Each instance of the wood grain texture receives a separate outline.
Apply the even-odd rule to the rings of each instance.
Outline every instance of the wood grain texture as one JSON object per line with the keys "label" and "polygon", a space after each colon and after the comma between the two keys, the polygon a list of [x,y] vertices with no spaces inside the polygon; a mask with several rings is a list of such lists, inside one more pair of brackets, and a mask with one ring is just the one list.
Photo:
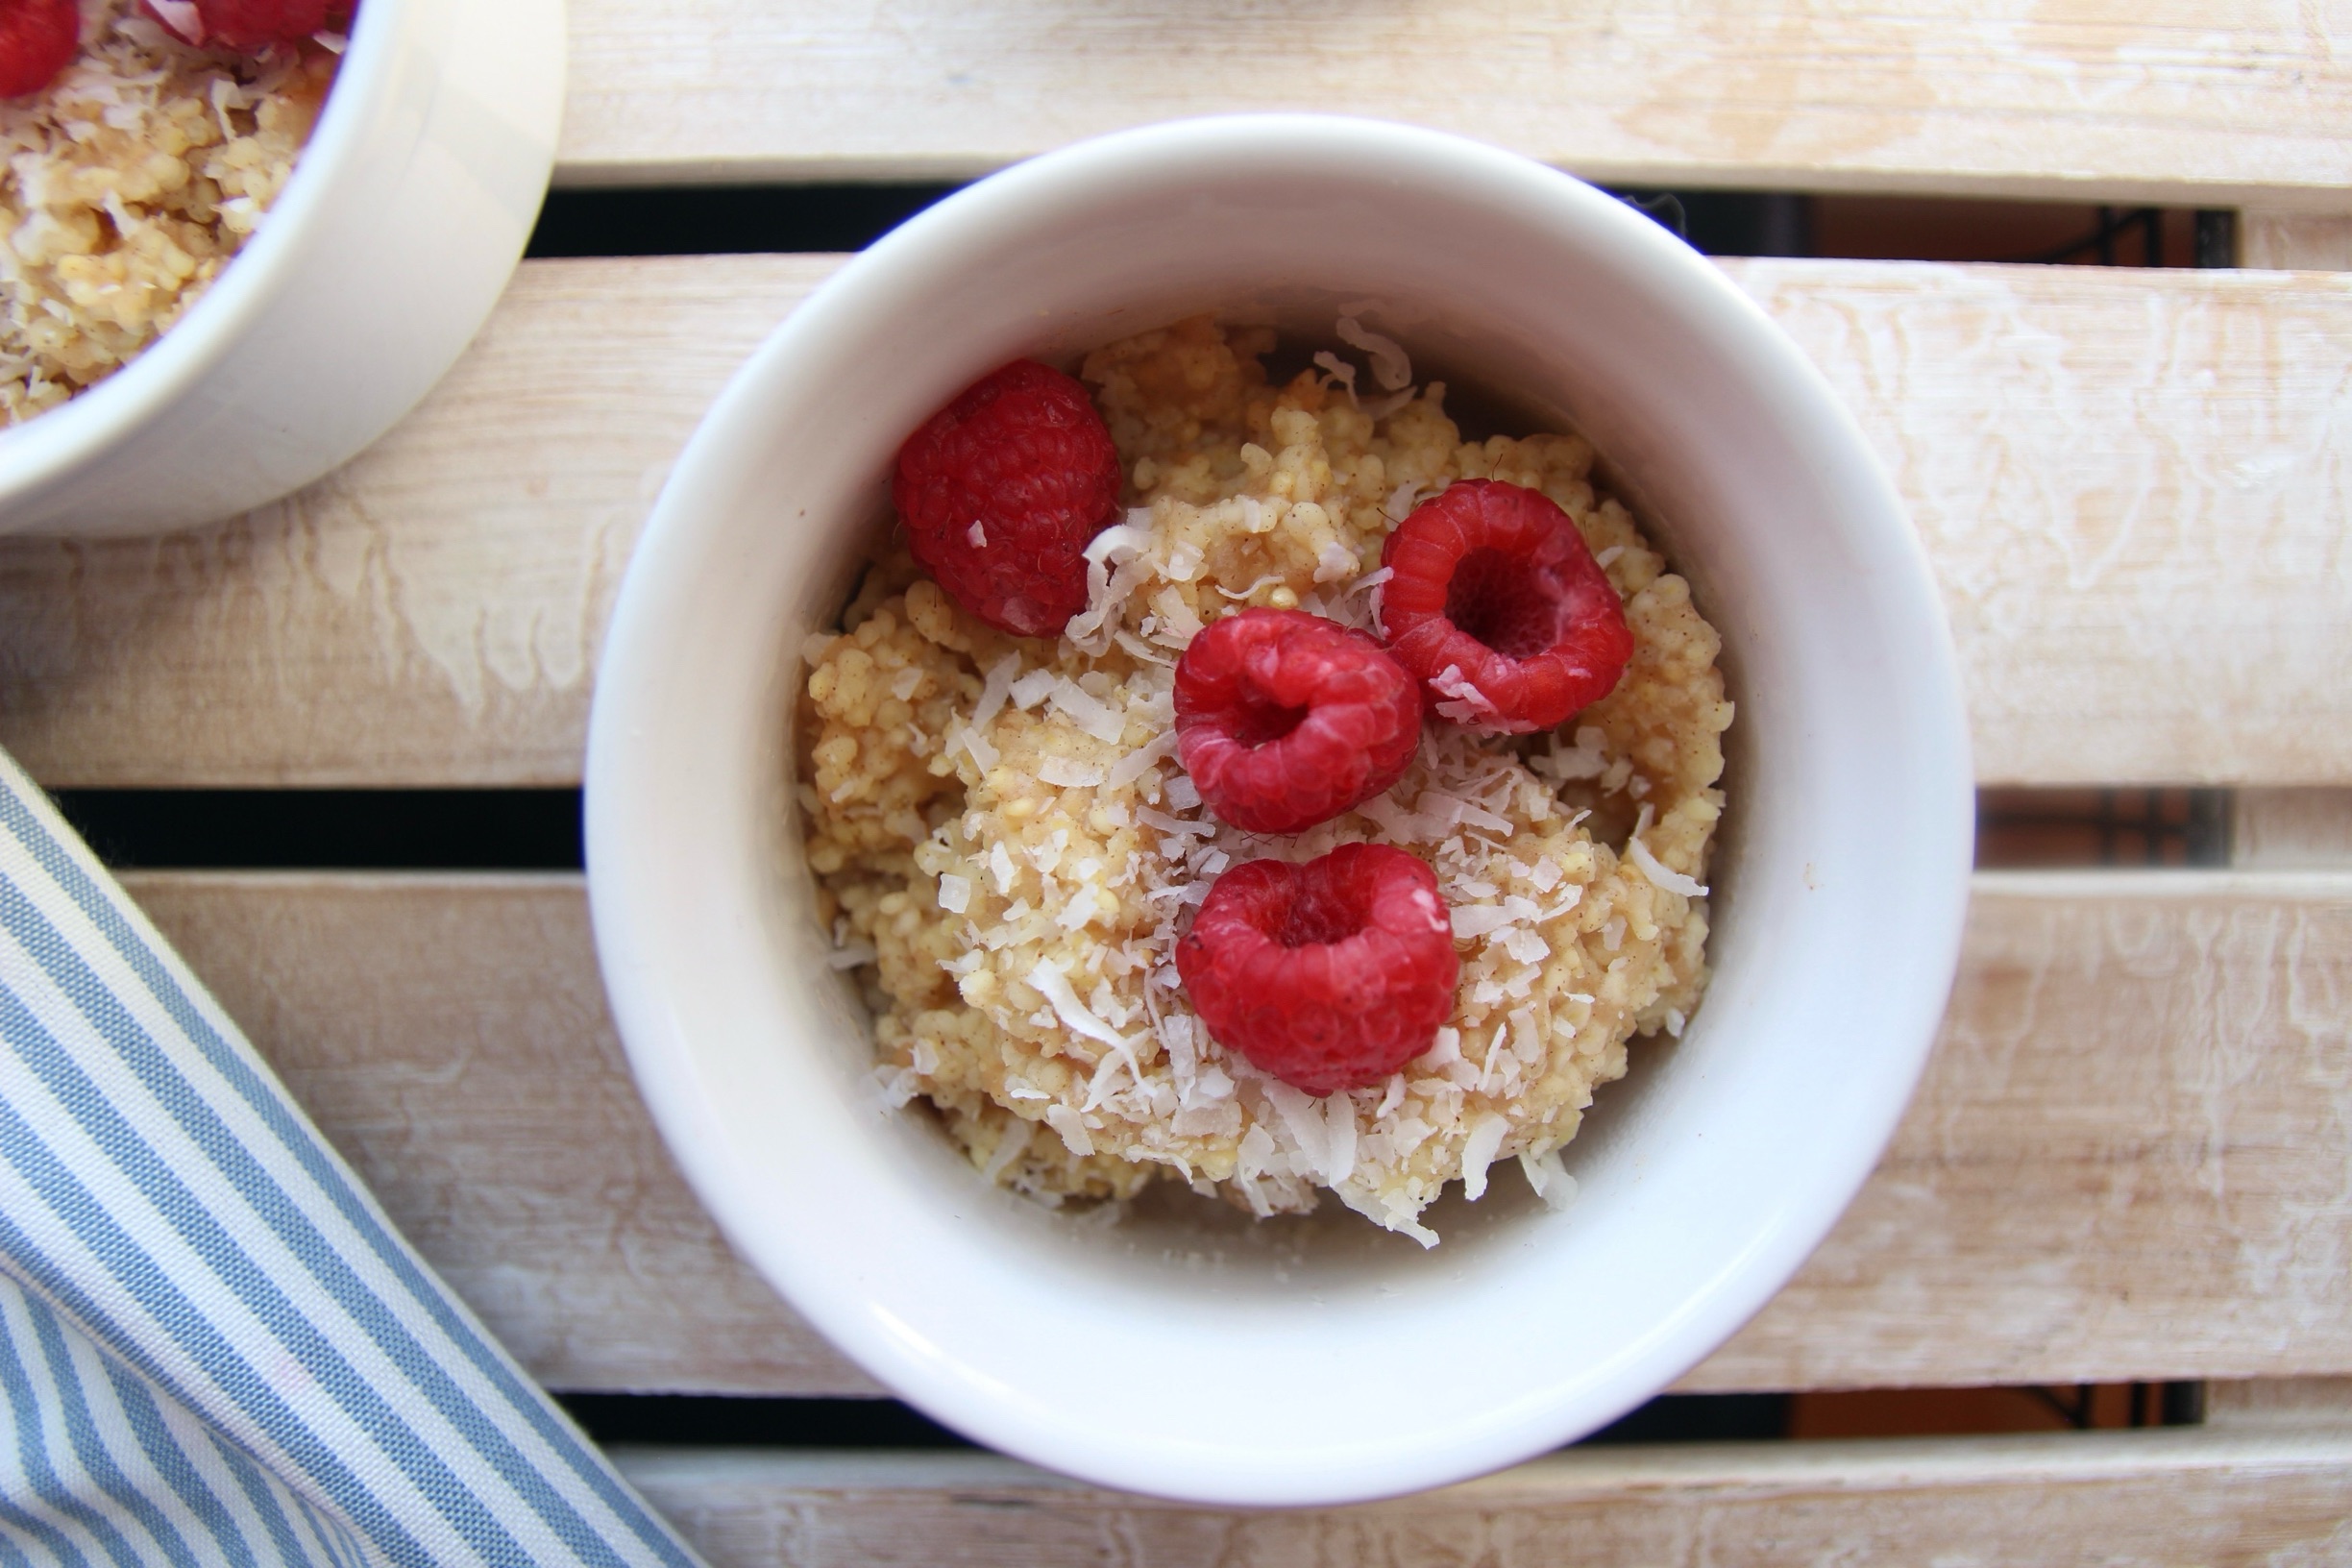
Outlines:
{"label": "wood grain texture", "polygon": [[[1762,1314],[1680,1386],[1714,1390],[2352,1374],[2352,875],[2109,872],[1979,876],[1958,993],[1919,1097],[1878,1170],[1825,1245]],[[144,873],[126,880],[415,1239],[541,1379],[557,1387],[818,1394],[875,1392],[736,1262],[675,1174],[633,1092],[602,1007],[577,879]]]}
{"label": "wood grain texture", "polygon": [[291,499],[217,527],[170,537],[102,542],[0,541],[0,739],[43,783],[114,786],[571,783],[578,779],[593,661],[625,565],[655,494],[701,413],[746,355],[839,258],[789,257],[528,263],[460,363],[416,412],[351,464]]}
{"label": "wood grain texture", "polygon": [[557,179],[569,184],[966,177],[1090,135],[1167,118],[1228,110],[1311,110],[1413,121],[1494,141],[1605,183],[1969,194],[2347,209],[2352,183],[2352,81],[2329,10],[2272,1],[2220,12],[2184,0],[2135,8],[1911,0],[1861,9],[1806,2],[1757,8],[1726,1],[1500,7],[1472,0],[1346,5],[1330,0],[1218,0],[1178,7],[1133,0],[1089,5],[943,0],[578,0],[574,6],[568,110]]}
{"label": "wood grain texture", "polygon": [[1730,270],[1825,371],[1900,485],[1941,581],[1966,685],[1982,784],[2352,783],[2352,753],[2314,732],[2352,721],[2352,686],[2340,674],[2352,649],[2352,277],[2170,274],[2143,270],[1748,261]]}
{"label": "wood grain texture", "polygon": [[620,1450],[622,1471],[719,1568],[839,1568],[947,1562],[1021,1568],[1318,1568],[1348,1563],[1399,1568],[1545,1568],[1629,1564],[1724,1568],[1896,1563],[2072,1565],[2298,1565],[2341,1562],[2352,1550],[2352,1434],[2315,1433],[2217,1433],[2180,1430],[2006,1438],[1672,1446],[1568,1451],[1482,1480],[1390,1503],[1287,1512],[1206,1509],[1103,1491],[987,1455],[870,1457]]}
{"label": "wood grain texture", "polygon": [[2336,1372],[2352,1365],[2352,877],[2141,871],[1978,874],[1956,992],[1921,1091],[1878,1169],[1820,1252],[1741,1335],[1685,1381],[1695,1388],[1838,1386],[1849,1384],[2015,1384]]}
{"label": "wood grain texture", "polygon": [[[1980,779],[1991,784],[2352,783],[2352,278],[1837,262],[1743,262],[1728,270],[1821,364],[1898,478],[1943,583],[1969,693]],[[49,786],[564,784],[578,779],[594,660],[625,558],[666,469],[730,370],[838,258],[773,257],[541,262],[526,265],[484,336],[418,413],[349,467],[288,502],[212,529],[163,540],[85,544],[0,540],[0,742]]]}

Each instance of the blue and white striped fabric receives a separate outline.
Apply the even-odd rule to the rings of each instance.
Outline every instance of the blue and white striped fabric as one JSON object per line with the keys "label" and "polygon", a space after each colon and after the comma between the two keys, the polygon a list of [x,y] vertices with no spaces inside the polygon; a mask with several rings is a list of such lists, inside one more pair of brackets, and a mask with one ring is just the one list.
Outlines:
{"label": "blue and white striped fabric", "polygon": [[128,1568],[581,1565],[686,1568],[696,1561],[409,1247],[210,997],[5,753],[0,755],[0,1567]]}

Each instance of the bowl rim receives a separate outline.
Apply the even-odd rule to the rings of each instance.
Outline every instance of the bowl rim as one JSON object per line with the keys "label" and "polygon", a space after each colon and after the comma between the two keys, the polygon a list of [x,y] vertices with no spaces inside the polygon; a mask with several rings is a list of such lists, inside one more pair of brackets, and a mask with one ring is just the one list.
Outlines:
{"label": "bowl rim", "polygon": [[392,37],[404,28],[419,0],[366,0],[359,5],[327,98],[284,187],[256,229],[177,322],[117,370],[66,402],[15,426],[0,428],[0,512],[14,501],[105,457],[213,371],[257,326],[306,257],[342,184],[341,175],[363,152],[397,66]]}
{"label": "bowl rim", "polygon": [[[1855,421],[1820,372],[1753,302],[1712,266],[1605,194],[1514,154],[1442,132],[1343,116],[1277,114],[1207,117],[1139,128],[1077,144],[1022,164],[929,209],[843,267],[772,332],[715,402],[678,460],[636,549],[610,623],[590,725],[584,808],[592,921],[616,1020],[649,1108],[698,1193],[741,1250],[831,1342],[914,1404],[1007,1450],[1105,1484],[1210,1504],[1329,1505],[1383,1497],[1480,1474],[1560,1441],[1558,1413],[1541,1411],[1438,1451],[1410,1445],[1345,1477],[1325,1472],[1242,1477],[1207,1467],[1184,1475],[1151,1472],[1085,1433],[943,1377],[927,1348],[901,1343],[850,1306],[855,1289],[828,1277],[820,1260],[787,1256],[768,1205],[741,1188],[714,1108],[698,1100],[687,1044],[667,1035],[669,1007],[644,959],[636,897],[647,872],[628,808],[629,738],[652,688],[641,675],[663,635],[648,583],[672,574],[673,536],[691,537],[698,474],[737,435],[755,389],[825,333],[828,311],[888,295],[899,272],[918,269],[931,254],[993,229],[1000,200],[1210,140],[1234,153],[1277,136],[1358,138],[1373,148],[1389,136],[1558,184],[1620,213],[1648,257],[1684,270],[1709,306],[1745,324],[1739,348],[1776,383],[1801,395],[1842,458],[1841,479],[1868,493],[1875,513],[1901,524],[1905,510]],[[1920,905],[1920,983],[1898,1015],[1912,1027],[1884,1075],[1871,1084],[1863,1124],[1803,1217],[1752,1238],[1701,1306],[1676,1321],[1671,1335],[1611,1363],[1594,1407],[1612,1406],[1584,1431],[1656,1392],[1719,1345],[1782,1286],[1833,1225],[1878,1159],[1923,1069],[1955,971],[1967,897],[1972,780],[1957,667],[1935,580],[1918,538],[1906,526],[1874,540],[1892,575],[1882,585],[1923,627],[1922,732],[1936,731],[1937,786],[1925,832],[1945,884]]]}

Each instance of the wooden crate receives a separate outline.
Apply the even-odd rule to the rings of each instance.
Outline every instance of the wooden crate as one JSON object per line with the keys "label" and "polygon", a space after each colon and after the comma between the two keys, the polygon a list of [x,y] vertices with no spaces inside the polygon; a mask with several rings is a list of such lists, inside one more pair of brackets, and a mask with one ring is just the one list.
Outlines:
{"label": "wooden crate", "polygon": [[[2198,785],[2234,791],[2229,868],[1979,873],[1959,989],[1919,1100],[1861,1199],[1792,1286],[1681,1386],[1721,1391],[2212,1379],[2206,1426],[2157,1432],[1575,1451],[1429,1497],[1367,1507],[1253,1517],[1113,1496],[991,1457],[630,1451],[624,1465],[718,1562],[1314,1563],[2352,1560],[2352,109],[2330,8],[1979,7],[1918,0],[1864,14],[1813,8],[1262,4],[1061,6],[1035,0],[573,0],[573,93],[559,181],[570,185],[963,177],[1106,128],[1209,110],[1303,108],[1384,114],[1471,133],[1618,184],[2157,204],[2235,210],[2244,269],[2193,272],[1816,260],[1724,263],[1831,377],[1899,481],[1947,593],[1985,786]],[[443,388],[370,453],[288,502],[160,542],[0,544],[0,741],[52,788],[575,785],[599,641],[634,536],[682,439],[738,360],[839,258],[746,255],[531,262]],[[148,872],[130,883],[423,1247],[541,1378],[561,1389],[843,1396],[876,1392],[733,1259],[673,1169],[628,1083],[601,996],[576,875]]]}

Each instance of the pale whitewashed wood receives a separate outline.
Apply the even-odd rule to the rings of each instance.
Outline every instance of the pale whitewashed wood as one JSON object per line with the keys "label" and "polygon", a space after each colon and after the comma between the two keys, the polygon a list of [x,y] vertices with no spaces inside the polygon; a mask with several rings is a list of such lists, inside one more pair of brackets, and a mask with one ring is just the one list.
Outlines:
{"label": "pale whitewashed wood", "polygon": [[1933,265],[1746,262],[1731,271],[1826,372],[1900,484],[1937,569],[1965,674],[1979,781],[1990,784],[2252,783],[2352,783],[2352,757],[2330,732],[2352,720],[2352,554],[2343,548],[2352,486],[2352,278]]}
{"label": "pale whitewashed wood", "polygon": [[2250,869],[2278,870],[2312,870],[2352,867],[2352,790],[2241,788],[2231,795],[2231,863]]}
{"label": "pale whitewashed wood", "polygon": [[779,1305],[772,1290],[736,1261],[676,1172],[639,1100],[607,1013],[577,876],[139,875],[123,881],[262,1051],[407,1235],[539,1379],[557,1387],[874,1392],[874,1387]]}
{"label": "pale whitewashed wood", "polygon": [[2239,214],[2240,264],[2249,268],[2352,271],[2352,216],[2327,215],[2250,209]]}
{"label": "pale whitewashed wood", "polygon": [[[2352,1374],[2352,875],[2112,872],[1979,876],[1955,1004],[1919,1096],[1883,1164],[1829,1240],[1779,1298],[1681,1386],[1705,1390]],[[633,1094],[601,1002],[576,878],[153,874],[128,883],[436,1263],[543,1380],[561,1387],[810,1393],[874,1392],[734,1261],[679,1181]]]}
{"label": "pale whitewashed wood", "polygon": [[567,121],[557,177],[563,183],[968,176],[1100,131],[1203,112],[1305,109],[1400,119],[1466,133],[1615,184],[1899,191],[2346,209],[2352,182],[2352,82],[2328,10],[2275,1],[2220,11],[2187,0],[2132,8],[1918,0],[1863,8],[1802,4],[1758,8],[1727,1],[1501,7],[1465,0],[1344,7],[1301,0],[1041,6],[1016,0],[575,0]]}
{"label": "pale whitewashed wood", "polygon": [[526,265],[478,341],[421,408],[353,463],[290,500],[216,528],[159,540],[0,542],[0,740],[48,785],[547,783],[577,780],[594,653],[630,550],[660,483],[702,411],[747,352],[838,261],[838,257],[680,258]]}
{"label": "pale whitewashed wood", "polygon": [[[1981,780],[2018,784],[2352,783],[2352,555],[2340,544],[2352,499],[2352,278],[1813,262],[1745,262],[1729,269],[1824,367],[1899,478],[1944,585],[1968,687]],[[296,499],[219,528],[166,540],[82,545],[0,540],[0,741],[51,786],[569,783],[577,779],[595,654],[627,552],[666,467],[728,371],[836,260],[820,257],[551,261],[526,266],[487,333],[422,409],[368,454]]]}
{"label": "pale whitewashed wood", "polygon": [[1565,1568],[1571,1565],[1675,1565],[1679,1568],[1808,1568],[1816,1564],[2071,1565],[2319,1565],[2352,1556],[2352,1435],[2214,1433],[2184,1430],[2003,1438],[1672,1446],[1568,1451],[1480,1481],[1392,1503],[1288,1512],[1206,1509],[1103,1491],[987,1455],[862,1457],[621,1449],[615,1456],[626,1477],[719,1568],[840,1568],[946,1563],[1035,1568],[1313,1568],[1359,1564],[1396,1568]]}

